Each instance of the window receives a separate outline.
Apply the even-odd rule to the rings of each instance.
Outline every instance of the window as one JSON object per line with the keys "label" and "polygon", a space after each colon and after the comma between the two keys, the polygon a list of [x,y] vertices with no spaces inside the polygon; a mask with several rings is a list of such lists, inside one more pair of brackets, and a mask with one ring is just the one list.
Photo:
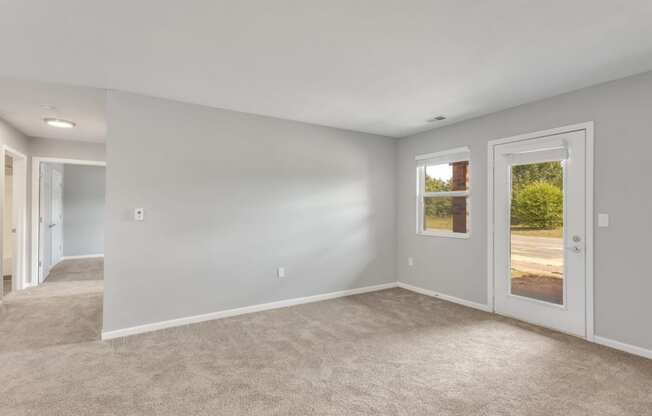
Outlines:
{"label": "window", "polygon": [[443,236],[465,238],[469,236],[470,200],[470,184],[469,180],[470,168],[469,160],[470,152],[468,147],[465,147],[442,152],[417,156],[417,233],[422,235]]}

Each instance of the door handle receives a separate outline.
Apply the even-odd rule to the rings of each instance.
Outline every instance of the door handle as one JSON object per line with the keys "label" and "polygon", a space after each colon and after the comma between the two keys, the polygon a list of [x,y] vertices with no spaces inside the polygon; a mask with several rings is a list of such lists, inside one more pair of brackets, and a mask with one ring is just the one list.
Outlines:
{"label": "door handle", "polygon": [[566,249],[578,254],[582,252],[582,247],[578,245],[576,245],[572,246],[566,247]]}
{"label": "door handle", "polygon": [[54,223],[50,223],[52,224],[49,224],[48,228],[52,228],[56,226],[58,224]]}

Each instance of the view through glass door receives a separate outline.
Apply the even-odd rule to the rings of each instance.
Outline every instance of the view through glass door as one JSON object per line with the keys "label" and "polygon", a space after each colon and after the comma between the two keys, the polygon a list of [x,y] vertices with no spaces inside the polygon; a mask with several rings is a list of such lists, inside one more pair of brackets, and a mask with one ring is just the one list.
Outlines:
{"label": "view through glass door", "polygon": [[495,308],[498,313],[580,336],[586,335],[585,308],[586,303],[585,208],[586,193],[585,184],[585,130],[494,146],[494,260]]}
{"label": "view through glass door", "polygon": [[564,160],[537,163],[517,164],[511,166],[511,214],[510,218],[511,294],[560,305],[564,305],[564,232]]}

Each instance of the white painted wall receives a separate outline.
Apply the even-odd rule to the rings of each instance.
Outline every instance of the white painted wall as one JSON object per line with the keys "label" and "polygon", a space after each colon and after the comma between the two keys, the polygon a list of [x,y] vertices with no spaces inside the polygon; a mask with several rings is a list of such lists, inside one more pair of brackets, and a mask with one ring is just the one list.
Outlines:
{"label": "white painted wall", "polygon": [[[246,306],[386,283],[395,281],[395,139],[150,98],[119,92],[109,92],[107,111],[110,128],[107,140],[107,200],[105,258],[104,332],[112,330]],[[137,207],[145,208],[145,221],[135,223],[132,210]],[[278,266],[286,267],[286,277],[281,280],[275,275]]]}
{"label": "white painted wall", "polygon": [[[402,282],[477,303],[487,304],[486,218],[487,192],[487,141],[587,121],[595,121],[595,213],[610,213],[612,225],[608,228],[595,228],[595,328],[598,336],[652,350],[652,332],[648,321],[652,315],[652,282],[649,261],[650,246],[649,237],[652,233],[652,194],[650,188],[652,153],[650,110],[652,106],[652,73],[647,73],[537,102],[402,139],[398,143],[397,236],[398,240],[397,275]],[[472,235],[467,240],[416,236],[415,231],[415,155],[468,145],[471,149]],[[415,258],[415,267],[407,267],[407,257]]]}

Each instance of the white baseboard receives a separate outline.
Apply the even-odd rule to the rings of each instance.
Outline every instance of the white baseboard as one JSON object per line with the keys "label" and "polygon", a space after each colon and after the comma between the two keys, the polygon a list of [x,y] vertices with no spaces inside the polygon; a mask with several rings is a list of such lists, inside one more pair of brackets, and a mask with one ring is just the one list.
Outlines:
{"label": "white baseboard", "polygon": [[647,349],[606,338],[595,335],[593,341],[598,344],[609,347],[636,355],[644,357],[652,360],[652,350]]}
{"label": "white baseboard", "polygon": [[474,302],[462,299],[448,295],[437,292],[431,290],[425,289],[402,282],[398,282],[397,286],[414,292],[448,301],[454,303],[480,310],[487,312],[493,312],[491,307],[487,305]]}
{"label": "white baseboard", "polygon": [[103,258],[104,256],[104,254],[88,254],[90,255],[85,255],[67,256],[63,256],[61,259],[61,261],[65,260],[78,259],[97,258]]}
{"label": "white baseboard", "polygon": [[315,302],[371,292],[397,287],[397,282],[392,282],[384,284],[340,291],[306,297],[296,298],[274,302],[243,307],[239,308],[186,317],[131,327],[110,331],[102,332],[101,339],[106,340],[144,333],[201,322],[274,309]]}

